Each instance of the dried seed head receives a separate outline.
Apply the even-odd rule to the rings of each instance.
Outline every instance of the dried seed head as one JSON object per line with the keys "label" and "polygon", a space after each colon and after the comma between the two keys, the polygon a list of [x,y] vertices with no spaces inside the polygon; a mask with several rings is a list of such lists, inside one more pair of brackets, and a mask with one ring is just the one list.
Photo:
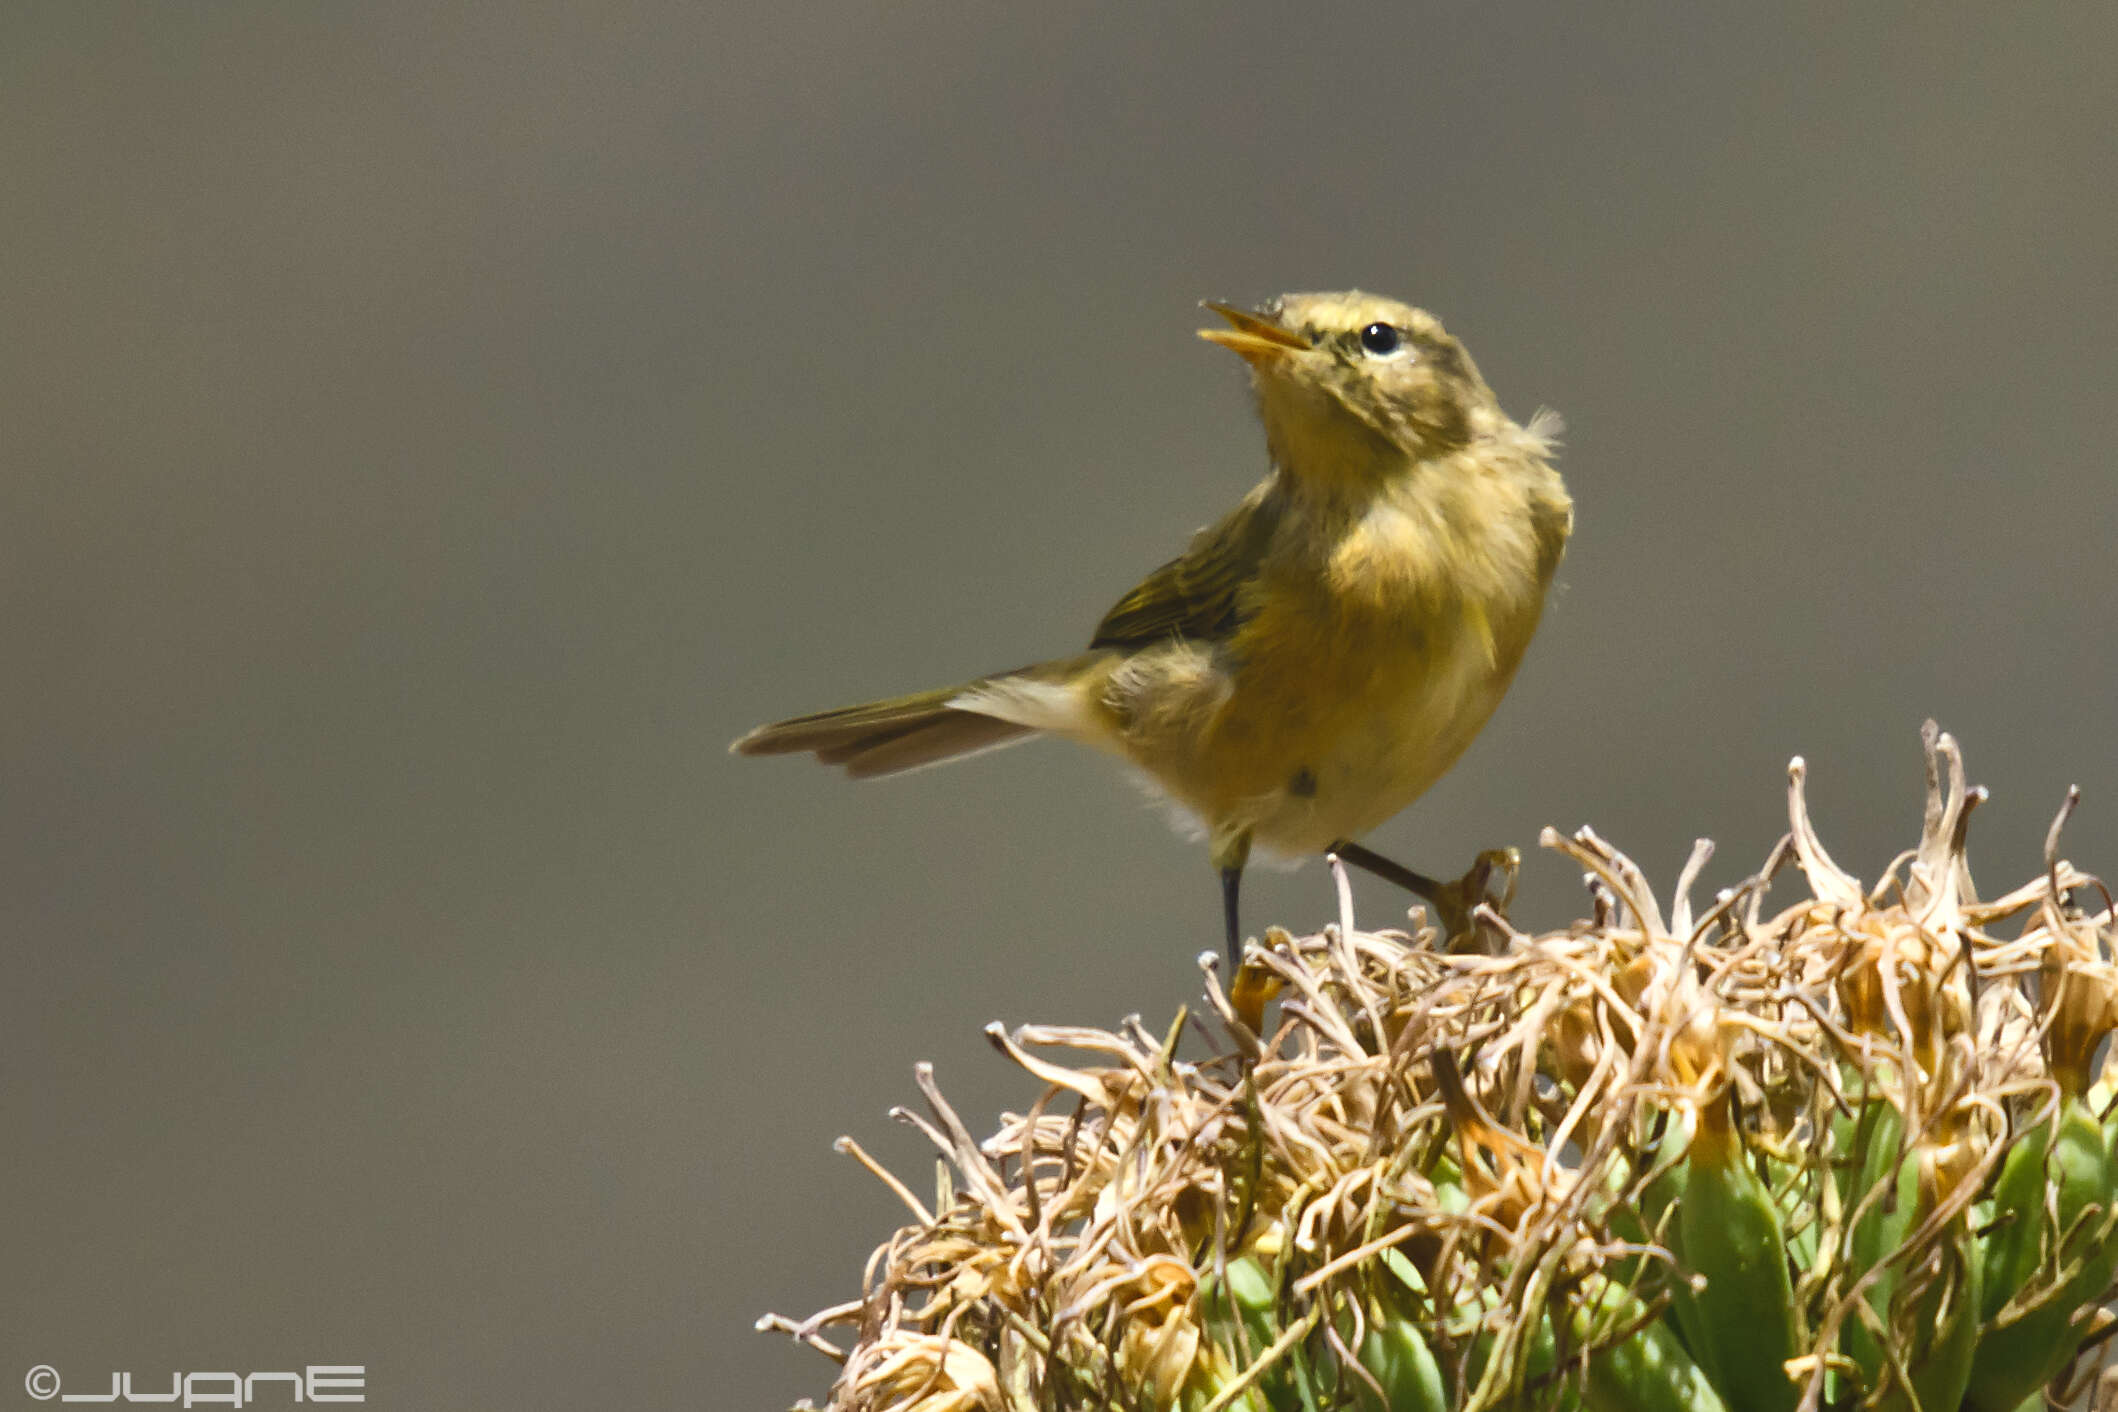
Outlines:
{"label": "dried seed head", "polygon": [[[992,1043],[1043,1088],[1033,1105],[978,1143],[921,1067],[925,1114],[904,1116],[933,1140],[951,1172],[931,1206],[891,1179],[913,1218],[876,1252],[861,1299],[803,1322],[768,1322],[844,1360],[832,1406],[885,1412],[1284,1405],[1286,1400],[1374,1398],[1380,1348],[1430,1353],[1466,1410],[1553,1399],[1630,1329],[1580,1305],[1601,1290],[1650,1321],[1694,1280],[1674,1248],[1671,1185],[1689,1157],[1756,1165],[1786,1223],[1788,1249],[1818,1252],[1793,1281],[1785,1326],[1807,1340],[1786,1357],[1814,1408],[1829,1374],[1865,1376],[1844,1354],[1868,1327],[1902,1332],[1960,1304],[1967,1208],[2001,1163],[2026,1094],[2085,1091],[2097,1049],[2118,1020],[2118,976],[2107,945],[2113,918],[2074,906],[2093,881],[2048,853],[2044,875],[1995,900],[1979,902],[1963,849],[1976,802],[1951,739],[1926,733],[1929,794],[1918,845],[1871,890],[1833,864],[1810,823],[1800,761],[1790,771],[1788,836],[1761,868],[1696,916],[1686,896],[1707,855],[1696,849],[1666,917],[1639,867],[1590,831],[1545,837],[1589,878],[1593,919],[1533,938],[1499,927],[1500,954],[1445,954],[1406,936],[1335,926],[1305,938],[1271,930],[1222,991],[1209,965],[1207,1049],[1182,1051],[1183,1029],[991,1028]],[[1546,1335],[1570,1327],[1590,1334],[1570,1374],[1553,1370]],[[1798,865],[1809,894],[1767,916],[1765,897],[1785,863]],[[821,1333],[835,1326],[855,1335],[843,1355]],[[1988,929],[2019,916],[2028,923],[2006,940]]]}
{"label": "dried seed head", "polygon": [[2044,1045],[2048,1067],[2066,1097],[2079,1097],[2086,1093],[2095,1056],[2112,1029],[2118,1026],[2118,970],[2102,958],[2107,953],[2102,942],[2109,929],[2091,926],[2069,909],[2052,907],[2052,943],[2045,949],[2040,966],[2040,1014],[2047,1023]]}

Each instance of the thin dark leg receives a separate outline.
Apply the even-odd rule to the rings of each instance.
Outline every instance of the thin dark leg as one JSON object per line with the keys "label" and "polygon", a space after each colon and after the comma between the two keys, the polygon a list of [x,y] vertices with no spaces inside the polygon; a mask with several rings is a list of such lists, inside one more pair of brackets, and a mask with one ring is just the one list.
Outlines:
{"label": "thin dark leg", "polygon": [[1340,841],[1326,850],[1349,864],[1406,889],[1430,902],[1438,903],[1447,885],[1350,841]]}
{"label": "thin dark leg", "polygon": [[[1472,913],[1481,905],[1490,906],[1503,915],[1512,900],[1519,858],[1514,849],[1489,850],[1480,854],[1470,870],[1460,879],[1444,884],[1349,841],[1342,841],[1328,850],[1347,862],[1414,893],[1431,904],[1442,935],[1451,949],[1476,949],[1480,944],[1480,934],[1473,924]],[[1504,883],[1498,898],[1487,891],[1496,872]]]}
{"label": "thin dark leg", "polygon": [[1231,965],[1230,978],[1240,965],[1242,940],[1239,924],[1238,898],[1242,868],[1238,866],[1220,869],[1227,950]]}

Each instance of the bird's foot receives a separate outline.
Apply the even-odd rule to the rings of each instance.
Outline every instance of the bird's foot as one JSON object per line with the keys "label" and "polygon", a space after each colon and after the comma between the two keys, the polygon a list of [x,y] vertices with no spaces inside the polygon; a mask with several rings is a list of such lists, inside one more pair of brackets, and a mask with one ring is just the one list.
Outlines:
{"label": "bird's foot", "polygon": [[1292,944],[1292,936],[1281,928],[1270,926],[1257,947],[1246,950],[1243,960],[1233,975],[1227,992],[1231,1008],[1255,1036],[1264,1036],[1264,1007],[1279,994],[1282,984],[1279,975],[1259,958],[1262,954]]}
{"label": "bird's foot", "polygon": [[[1520,851],[1512,847],[1482,851],[1464,876],[1452,882],[1439,884],[1421,894],[1434,908],[1446,947],[1453,951],[1478,950],[1475,911],[1483,904],[1504,918],[1515,894],[1520,864]],[[1493,890],[1496,877],[1500,883],[1498,893]]]}
{"label": "bird's foot", "polygon": [[[1485,850],[1462,878],[1444,884],[1351,841],[1341,841],[1330,850],[1344,861],[1415,893],[1432,906],[1446,946],[1453,951],[1478,949],[1473,913],[1483,904],[1504,917],[1514,895],[1520,862],[1520,852],[1513,848]],[[1502,881],[1497,897],[1491,890],[1496,874]]]}

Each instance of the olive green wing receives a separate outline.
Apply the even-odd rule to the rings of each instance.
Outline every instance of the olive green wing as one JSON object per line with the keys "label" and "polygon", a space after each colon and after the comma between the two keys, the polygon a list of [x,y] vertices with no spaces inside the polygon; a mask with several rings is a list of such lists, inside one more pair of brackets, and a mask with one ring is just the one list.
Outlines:
{"label": "olive green wing", "polygon": [[1247,613],[1244,595],[1270,545],[1280,515],[1268,481],[1226,517],[1196,535],[1184,554],[1153,571],[1106,614],[1091,640],[1091,649],[1143,647],[1175,637],[1212,642],[1229,636]]}

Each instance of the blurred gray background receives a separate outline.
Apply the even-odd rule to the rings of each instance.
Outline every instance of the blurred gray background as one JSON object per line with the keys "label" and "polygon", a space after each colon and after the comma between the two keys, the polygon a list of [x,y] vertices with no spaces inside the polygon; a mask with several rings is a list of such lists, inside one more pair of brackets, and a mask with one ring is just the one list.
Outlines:
{"label": "blurred gray background", "polygon": [[[1263,473],[1239,364],[1193,338],[1198,299],[1359,285],[1411,298],[1450,322],[1515,415],[1562,409],[1579,529],[1543,630],[1502,712],[1451,777],[1372,841],[1431,870],[1589,821],[1668,885],[1695,834],[1721,841],[1710,884],[1754,868],[1782,827],[1785,760],[1807,754],[1820,826],[1842,862],[1870,877],[1918,829],[1921,718],[1939,716],[1996,794],[1973,833],[1988,888],[2025,881],[2066,784],[2086,789],[2068,853],[2118,871],[2111,406],[2118,381],[2118,10],[1843,7],[1265,6],[10,6],[0,18],[0,832],[1,1408],[39,1361],[93,1392],[110,1373],[364,1363],[380,1408],[779,1407],[827,1388],[829,1364],[749,1324],[845,1298],[899,1211],[830,1141],[851,1132],[926,1188],[929,1158],[886,1114],[924,1057],[978,1129],[1033,1093],[979,1037],[985,1020],[1166,1023],[1219,932],[1210,870],[1106,763],[1048,744],[867,787],[800,762],[730,760],[725,743],[759,720],[948,681],[1076,647],[1115,597]],[[1254,873],[1248,918],[1310,928],[1333,915],[1327,876]],[[1517,921],[1564,926],[1580,895],[1568,866],[1533,855]],[[1365,921],[1401,919],[1404,898],[1361,884]]]}

